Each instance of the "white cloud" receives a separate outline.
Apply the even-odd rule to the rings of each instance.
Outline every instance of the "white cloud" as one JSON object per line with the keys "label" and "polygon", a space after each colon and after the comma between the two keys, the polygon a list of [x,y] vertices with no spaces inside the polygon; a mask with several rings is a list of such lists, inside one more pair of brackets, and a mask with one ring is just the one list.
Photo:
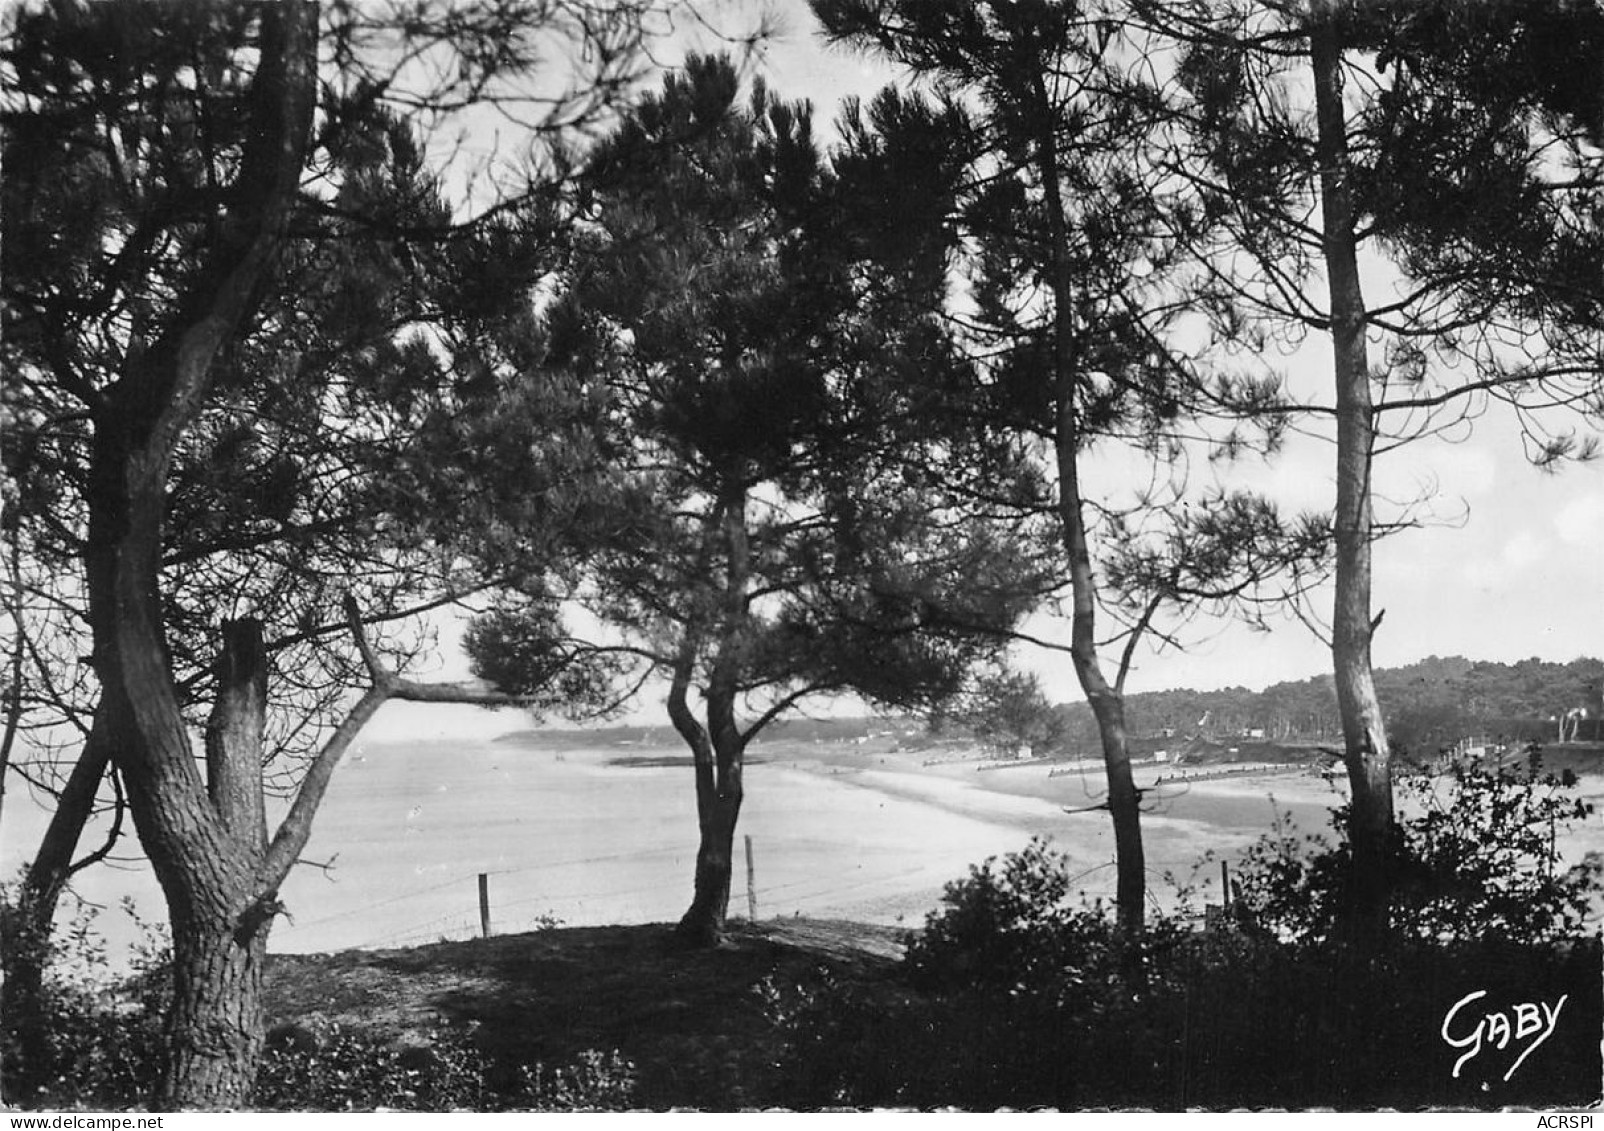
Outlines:
{"label": "white cloud", "polygon": [[1544,560],[1548,547],[1547,541],[1529,529],[1520,529],[1508,538],[1497,552],[1471,555],[1466,562],[1464,576],[1470,585],[1479,589],[1505,588],[1519,581],[1521,575]]}
{"label": "white cloud", "polygon": [[1561,542],[1573,547],[1594,547],[1604,554],[1604,493],[1591,493],[1576,497],[1562,506],[1554,515],[1554,527]]}
{"label": "white cloud", "polygon": [[1544,554],[1545,547],[1544,540],[1529,530],[1520,530],[1505,545],[1502,552],[1502,558],[1505,565],[1513,569],[1521,569],[1534,565],[1541,560]]}

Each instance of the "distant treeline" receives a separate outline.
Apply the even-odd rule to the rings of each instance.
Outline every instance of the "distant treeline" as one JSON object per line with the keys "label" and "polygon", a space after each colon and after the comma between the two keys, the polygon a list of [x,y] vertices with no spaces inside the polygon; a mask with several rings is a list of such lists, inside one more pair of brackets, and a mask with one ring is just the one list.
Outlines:
{"label": "distant treeline", "polygon": [[[906,739],[924,734],[924,722],[918,718],[872,717],[789,718],[776,720],[762,730],[759,742],[843,742],[872,737]],[[549,728],[538,731],[542,744],[583,745],[598,743],[624,745],[683,747],[684,742],[671,725],[617,725],[598,729],[573,729]]]}
{"label": "distant treeline", "polygon": [[[1581,741],[1604,741],[1604,659],[1582,658],[1561,665],[1532,658],[1512,664],[1473,661],[1459,657],[1431,657],[1406,667],[1375,671],[1377,691],[1387,718],[1390,737],[1414,752],[1429,752],[1467,740],[1555,742],[1559,737],[1559,719],[1578,709],[1587,713],[1567,726],[1567,734]],[[1175,734],[1211,737],[1252,736],[1280,742],[1340,740],[1340,719],[1330,673],[1301,681],[1277,683],[1259,692],[1240,687],[1211,691],[1177,690],[1132,694],[1127,699],[1127,722],[1133,735]],[[1082,702],[1057,706],[1065,718],[1065,747],[1096,749],[1096,732],[1090,709]]]}
{"label": "distant treeline", "polygon": [[[1587,711],[1566,732],[1577,741],[1604,741],[1604,659],[1582,658],[1563,664],[1529,658],[1510,665],[1455,657],[1431,657],[1406,667],[1376,670],[1377,690],[1387,716],[1390,737],[1415,753],[1430,753],[1465,740],[1557,742],[1560,718],[1575,710]],[[1130,733],[1138,739],[1166,734],[1217,739],[1252,737],[1272,742],[1339,742],[1341,726],[1330,674],[1276,684],[1257,692],[1241,687],[1210,691],[1183,689],[1131,694],[1126,701]],[[894,737],[902,745],[919,744],[925,733],[922,720],[870,717],[781,719],[764,730],[762,741],[845,742],[867,737]],[[1094,752],[1099,749],[1094,720],[1085,702],[1053,706],[1061,718],[1057,748],[1036,753]],[[671,726],[616,726],[601,731],[573,732],[570,740],[673,747],[681,742]],[[962,728],[947,725],[941,734],[952,740]],[[567,732],[547,731],[544,737],[560,741]]]}

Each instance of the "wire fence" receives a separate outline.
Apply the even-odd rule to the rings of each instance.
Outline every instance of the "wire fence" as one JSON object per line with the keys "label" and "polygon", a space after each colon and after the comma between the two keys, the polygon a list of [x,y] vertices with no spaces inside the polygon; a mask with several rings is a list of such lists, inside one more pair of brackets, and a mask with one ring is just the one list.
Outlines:
{"label": "wire fence", "polygon": [[[593,779],[540,778],[539,806],[491,804],[443,776],[422,763],[412,774],[437,788],[399,824],[364,797],[367,838],[349,845],[334,888],[304,878],[286,902],[305,911],[273,933],[277,948],[299,951],[386,947],[477,936],[482,930],[477,877],[488,876],[490,924],[496,933],[518,933],[559,922],[573,927],[677,920],[692,898],[696,842],[681,831],[688,814],[664,803],[664,776],[633,772],[610,779],[605,804],[596,801]],[[938,780],[915,796],[857,787],[865,783],[803,772],[776,775],[743,823],[755,836],[755,876],[749,891],[759,919],[804,915],[912,925],[940,906],[944,888],[986,857],[1022,849],[1033,832],[1049,833],[1063,822],[1056,800],[1041,799],[1034,813],[1029,797],[969,790],[967,784]],[[1112,848],[1100,825],[1071,823],[1057,845],[1075,858],[1071,898],[1111,902],[1116,892]],[[1213,887],[1193,856],[1179,861],[1181,880],[1169,884],[1165,860],[1149,858],[1150,898],[1156,912],[1174,908],[1180,886]],[[736,919],[749,914],[747,879],[736,838],[730,909]],[[1191,847],[1198,834],[1185,822],[1152,839],[1166,857]],[[503,792],[524,788],[519,776]]]}
{"label": "wire fence", "polygon": [[[661,921],[676,916],[691,899],[693,854],[684,848],[606,852],[512,867],[464,868],[420,886],[292,922],[275,938],[289,949],[384,949],[476,937],[482,932],[477,890],[479,875],[489,876],[489,912],[497,934],[511,934],[558,924],[574,926]],[[967,873],[938,861],[862,860],[848,870],[827,863],[832,842],[806,837],[757,841],[756,881],[750,890],[762,920],[799,914],[856,918],[868,921],[916,923],[939,905],[943,887]],[[1113,895],[1113,861],[1105,859],[1071,876],[1072,885],[1095,879],[1078,893],[1087,898]],[[732,874],[731,918],[746,918],[747,906],[739,859]],[[415,906],[416,917],[397,912]]]}

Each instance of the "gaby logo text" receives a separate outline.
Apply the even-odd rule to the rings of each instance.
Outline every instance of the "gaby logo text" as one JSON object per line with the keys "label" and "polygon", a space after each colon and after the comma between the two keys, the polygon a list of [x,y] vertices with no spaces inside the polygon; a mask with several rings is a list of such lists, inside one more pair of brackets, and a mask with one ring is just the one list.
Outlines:
{"label": "gaby logo text", "polygon": [[1445,1014],[1441,1028],[1441,1036],[1449,1046],[1468,1050],[1456,1060],[1451,1076],[1458,1078],[1464,1065],[1489,1045],[1502,1051],[1514,1041],[1517,1045],[1529,1041],[1502,1078],[1508,1082],[1527,1057],[1552,1036],[1569,995],[1563,995],[1551,1006],[1546,1002],[1521,1002],[1505,1010],[1488,1011],[1473,1004],[1488,996],[1486,990],[1478,990],[1460,999]]}

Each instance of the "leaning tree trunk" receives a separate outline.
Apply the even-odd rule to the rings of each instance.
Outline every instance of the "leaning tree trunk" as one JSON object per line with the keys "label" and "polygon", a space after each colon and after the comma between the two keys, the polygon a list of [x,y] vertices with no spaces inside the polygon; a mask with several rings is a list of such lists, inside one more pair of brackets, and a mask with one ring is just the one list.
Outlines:
{"label": "leaning tree trunk", "polygon": [[1145,856],[1140,825],[1140,792],[1135,785],[1131,766],[1122,694],[1107,686],[1094,661],[1092,672],[1081,674],[1082,688],[1102,686],[1100,690],[1086,692],[1098,725],[1108,789],[1108,805],[1114,830],[1117,885],[1115,902],[1119,924],[1129,933],[1141,932],[1145,919],[1146,881]]}
{"label": "leaning tree trunk", "polygon": [[83,748],[57,800],[56,809],[22,882],[15,906],[9,909],[4,925],[5,979],[0,991],[0,1016],[17,1053],[5,1082],[7,1097],[14,1100],[34,1095],[44,1083],[57,1050],[52,1046],[60,1037],[45,1024],[44,975],[49,958],[56,905],[74,868],[74,859],[83,829],[93,812],[98,792],[110,761],[109,732],[102,712],[97,712]]}
{"label": "leaning tree trunk", "polygon": [[1145,920],[1146,879],[1145,856],[1140,825],[1140,792],[1135,786],[1129,754],[1123,694],[1105,678],[1096,654],[1094,581],[1083,515],[1071,422],[1063,420],[1074,411],[1060,408],[1059,436],[1060,514],[1070,566],[1072,594],[1072,629],[1071,656],[1075,671],[1098,725],[1108,789],[1107,803],[1115,833],[1116,908],[1119,924],[1131,934],[1142,932]]}
{"label": "leaning tree trunk", "polygon": [[1390,751],[1373,677],[1371,643],[1374,627],[1371,610],[1373,520],[1371,475],[1374,439],[1374,418],[1365,335],[1367,319],[1357,262],[1355,217],[1342,95],[1341,48],[1330,10],[1317,13],[1310,37],[1316,101],[1325,262],[1329,280],[1336,397],[1337,447],[1335,591],[1332,633],[1335,684],[1343,731],[1346,768],[1352,794],[1348,833],[1352,854],[1347,915],[1349,930],[1358,937],[1375,939],[1386,929],[1390,911],[1393,810]]}

